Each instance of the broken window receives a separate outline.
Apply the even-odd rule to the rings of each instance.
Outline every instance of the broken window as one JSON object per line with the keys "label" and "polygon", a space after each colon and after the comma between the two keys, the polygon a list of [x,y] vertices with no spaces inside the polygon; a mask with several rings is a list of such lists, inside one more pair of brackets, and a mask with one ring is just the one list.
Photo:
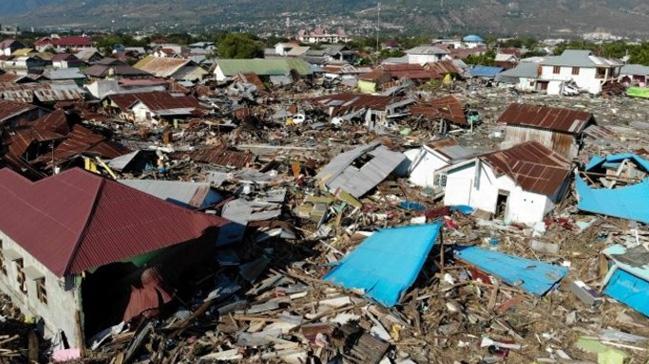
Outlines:
{"label": "broken window", "polygon": [[7,273],[4,256],[3,249],[3,241],[4,240],[0,239],[0,272],[1,270],[2,274],[7,275]]}
{"label": "broken window", "polygon": [[560,74],[561,67],[559,66],[554,66],[553,69],[553,74]]}
{"label": "broken window", "polygon": [[365,154],[359,157],[360,158],[355,159],[352,165],[358,169],[360,169],[365,165],[371,161],[371,160],[375,157],[369,154]]}
{"label": "broken window", "polygon": [[14,261],[16,265],[16,277],[19,288],[20,291],[26,294],[27,293],[26,280],[26,276],[24,270],[24,266],[23,259],[17,259]]}
{"label": "broken window", "polygon": [[601,79],[605,78],[606,76],[606,68],[597,68],[596,71],[596,78]]}
{"label": "broken window", "polygon": [[36,286],[37,297],[40,302],[46,304],[47,304],[47,293],[45,285],[45,278],[43,277],[35,280]]}
{"label": "broken window", "polygon": [[572,67],[572,75],[579,75],[580,72],[580,68],[578,67]]}

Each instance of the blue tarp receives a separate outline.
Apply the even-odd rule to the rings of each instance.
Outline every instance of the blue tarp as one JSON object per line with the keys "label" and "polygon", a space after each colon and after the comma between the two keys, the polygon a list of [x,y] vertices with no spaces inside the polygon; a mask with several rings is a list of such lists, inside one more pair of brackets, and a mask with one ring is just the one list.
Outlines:
{"label": "blue tarp", "polygon": [[642,247],[637,248],[640,252],[633,250],[629,251],[624,246],[618,245],[614,245],[604,249],[603,254],[610,258],[614,263],[604,282],[604,286],[603,293],[625,304],[646,316],[649,316],[649,263],[644,257],[644,251]]}
{"label": "blue tarp", "polygon": [[649,316],[649,282],[621,269],[615,269],[603,291],[603,293],[613,298],[618,301],[623,303],[646,316]]}
{"label": "blue tarp", "polygon": [[552,289],[568,272],[568,268],[539,261],[508,255],[498,252],[477,247],[462,247],[457,249],[455,254],[457,258],[476,267],[485,272],[495,276],[502,280],[509,285],[520,287],[527,292],[538,296],[542,296]]}
{"label": "blue tarp", "polygon": [[472,67],[471,67],[469,71],[472,76],[475,77],[490,78],[494,78],[505,69],[500,67],[484,66],[477,65]]}
{"label": "blue tarp", "polygon": [[324,277],[325,280],[349,289],[362,289],[367,296],[387,307],[392,307],[399,302],[403,294],[415,281],[438,237],[442,224],[417,225],[380,230],[366,239],[352,252],[348,255]]}
{"label": "blue tarp", "polygon": [[[636,184],[612,189],[604,188],[592,188],[580,176],[576,176],[576,189],[578,196],[578,209],[585,211],[637,221],[649,224],[649,178],[644,179],[642,182]],[[626,159],[631,159],[644,169],[649,171],[649,161],[633,154],[628,153],[624,154],[611,155],[606,157],[595,157],[590,161],[586,167],[586,171],[591,171],[609,163],[618,163]]]}

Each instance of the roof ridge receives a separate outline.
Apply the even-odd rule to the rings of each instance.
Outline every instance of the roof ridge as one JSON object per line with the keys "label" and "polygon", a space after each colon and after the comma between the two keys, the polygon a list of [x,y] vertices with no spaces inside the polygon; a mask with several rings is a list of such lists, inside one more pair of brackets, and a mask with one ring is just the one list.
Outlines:
{"label": "roof ridge", "polygon": [[[92,205],[87,216],[86,217],[83,228],[79,233],[76,240],[73,248],[69,256],[66,260],[65,267],[61,275],[67,274],[74,260],[77,255],[86,234],[91,221],[98,204],[101,193],[106,182],[105,178],[98,177],[99,179],[99,183],[96,189]],[[79,170],[80,173],[91,173],[87,172]]]}

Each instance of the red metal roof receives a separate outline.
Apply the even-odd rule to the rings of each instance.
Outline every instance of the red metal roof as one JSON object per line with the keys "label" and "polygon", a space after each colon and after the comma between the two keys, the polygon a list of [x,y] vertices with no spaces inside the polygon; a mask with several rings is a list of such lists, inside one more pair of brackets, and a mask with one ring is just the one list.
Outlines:
{"label": "red metal roof", "polygon": [[500,117],[498,122],[510,125],[528,126],[543,129],[556,131],[573,134],[580,134],[593,118],[592,114],[587,112],[568,109],[526,104],[512,103]]}
{"label": "red metal roof", "polygon": [[509,175],[511,178],[526,191],[532,192],[548,196],[554,195],[561,187],[571,172],[570,162],[560,155],[554,152],[537,142],[531,141],[519,144],[511,148],[487,154],[481,157],[484,161],[493,167],[496,173]]}
{"label": "red metal roof", "polygon": [[199,238],[211,228],[223,226],[228,221],[219,217],[191,211],[100,176],[78,169],[72,169],[33,183],[10,169],[5,168],[0,171],[0,229],[55,274],[61,276],[71,273],[78,273],[107,264]]}
{"label": "red metal roof", "polygon": [[107,96],[122,110],[128,110],[138,102],[141,102],[147,106],[151,111],[185,108],[199,108],[200,106],[198,100],[192,96],[175,96],[167,92],[148,92],[144,93],[120,94]]}
{"label": "red metal roof", "polygon": [[87,36],[66,36],[62,37],[56,37],[52,38],[48,37],[42,38],[34,42],[34,46],[39,46],[50,45],[62,47],[88,47],[92,45],[92,39]]}

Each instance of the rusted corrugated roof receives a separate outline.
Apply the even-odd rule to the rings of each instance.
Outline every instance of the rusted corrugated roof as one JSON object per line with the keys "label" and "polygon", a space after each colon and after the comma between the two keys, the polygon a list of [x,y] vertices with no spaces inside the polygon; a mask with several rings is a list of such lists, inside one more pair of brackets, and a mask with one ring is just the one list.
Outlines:
{"label": "rusted corrugated roof", "polygon": [[214,228],[225,225],[227,221],[219,217],[191,211],[103,177],[75,168],[37,182],[31,182],[10,169],[0,169],[0,229],[55,274],[60,277],[70,273],[77,274],[87,270],[199,238]]}
{"label": "rusted corrugated roof", "polygon": [[56,81],[58,82],[40,83],[26,83],[22,84],[4,83],[0,83],[0,97],[6,100],[21,101],[19,102],[31,103],[37,100],[43,102],[84,100],[84,91],[73,81]]}
{"label": "rusted corrugated roof", "polygon": [[124,111],[128,110],[138,102],[141,102],[147,106],[151,111],[188,108],[189,109],[196,109],[200,107],[198,100],[192,96],[174,96],[168,92],[160,91],[158,92],[135,93],[129,94],[118,94],[108,96],[108,98],[116,104],[120,109]]}
{"label": "rusted corrugated roof", "polygon": [[570,162],[560,155],[556,153],[537,142],[532,141],[519,144],[511,148],[484,155],[480,158],[493,167],[496,172],[500,174],[506,174],[526,191],[532,192],[548,196],[552,196],[559,190],[571,173]]}
{"label": "rusted corrugated roof", "polygon": [[513,103],[507,109],[500,117],[498,122],[510,125],[528,126],[536,128],[556,131],[573,134],[580,134],[584,129],[593,119],[593,115],[587,112],[562,108]]}
{"label": "rusted corrugated roof", "polygon": [[4,100],[0,99],[0,123],[1,123],[8,119],[15,117],[32,110],[36,108],[36,106],[26,103],[8,100]]}
{"label": "rusted corrugated roof", "polygon": [[238,151],[230,150],[224,147],[213,147],[211,148],[204,148],[192,152],[188,155],[195,161],[240,169],[248,166],[254,161],[254,154]]}
{"label": "rusted corrugated roof", "polygon": [[442,119],[460,126],[468,126],[464,110],[464,107],[460,101],[454,96],[447,96],[441,98],[432,100],[428,102],[411,106],[410,110],[413,116],[420,116],[432,120]]}

